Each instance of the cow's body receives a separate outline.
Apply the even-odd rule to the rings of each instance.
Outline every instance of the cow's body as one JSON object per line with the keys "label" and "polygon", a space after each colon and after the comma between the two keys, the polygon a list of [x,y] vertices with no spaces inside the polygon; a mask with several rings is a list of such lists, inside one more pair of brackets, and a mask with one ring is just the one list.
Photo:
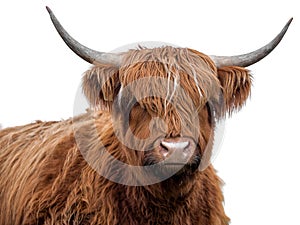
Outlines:
{"label": "cow's body", "polygon": [[[74,130],[86,130],[95,123],[88,113],[77,118],[56,122],[39,122],[19,127],[5,129],[0,132],[0,202],[0,224],[221,224],[227,224],[228,220],[223,211],[222,203],[223,199],[220,188],[220,181],[211,165],[203,172],[197,172],[193,181],[180,188],[177,184],[175,189],[166,187],[173,184],[165,182],[144,187],[127,186],[112,182],[102,177],[86,163],[77,146],[74,136]],[[107,124],[111,123],[110,114],[103,112],[97,112],[97,124],[99,131],[108,135],[113,131]]]}

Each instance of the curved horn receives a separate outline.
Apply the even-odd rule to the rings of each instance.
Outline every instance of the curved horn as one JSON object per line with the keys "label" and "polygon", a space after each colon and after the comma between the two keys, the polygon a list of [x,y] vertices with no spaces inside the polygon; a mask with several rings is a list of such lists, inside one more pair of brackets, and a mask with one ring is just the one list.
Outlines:
{"label": "curved horn", "polygon": [[86,61],[92,64],[96,62],[100,63],[111,64],[119,65],[121,60],[121,58],[118,54],[100,52],[93,50],[81,44],[69,35],[59,22],[51,10],[47,5],[46,8],[55,27],[57,31],[61,37],[70,49],[79,56]]}
{"label": "curved horn", "polygon": [[246,67],[251,65],[254,64],[262,59],[270,53],[279,43],[282,39],[286,32],[289,26],[293,19],[292,17],[287,23],[282,30],[271,42],[255,51],[245,54],[234,56],[213,56],[215,55],[210,56],[211,58],[215,63],[218,68],[225,66],[235,66]]}

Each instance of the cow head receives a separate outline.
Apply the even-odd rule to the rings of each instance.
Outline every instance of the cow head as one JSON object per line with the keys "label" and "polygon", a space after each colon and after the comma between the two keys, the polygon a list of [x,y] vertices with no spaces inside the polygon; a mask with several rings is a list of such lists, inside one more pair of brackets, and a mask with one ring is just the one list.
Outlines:
{"label": "cow head", "polygon": [[277,37],[267,45],[251,53],[237,56],[209,56],[192,49],[166,46],[149,49],[141,47],[118,54],[98,52],[81,45],[67,33],[57,20],[51,10],[47,8],[58,32],[69,47],[82,58],[94,65],[83,77],[83,91],[91,105],[95,109],[107,109],[111,114],[113,129],[127,155],[124,160],[127,164],[135,166],[146,166],[160,165],[151,170],[152,175],[167,178],[173,175],[174,180],[178,177],[191,177],[198,168],[202,169],[209,164],[213,143],[215,125],[216,121],[241,108],[250,94],[251,82],[251,76],[246,67],[255,63],[263,58],[273,50],[283,37],[291,21],[291,19]]}

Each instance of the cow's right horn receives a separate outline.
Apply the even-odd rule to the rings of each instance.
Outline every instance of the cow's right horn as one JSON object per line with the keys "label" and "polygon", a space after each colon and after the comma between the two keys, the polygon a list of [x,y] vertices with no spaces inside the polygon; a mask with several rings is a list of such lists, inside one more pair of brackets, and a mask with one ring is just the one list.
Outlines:
{"label": "cow's right horn", "polygon": [[291,18],[284,27],[281,31],[271,42],[255,51],[245,54],[233,56],[218,56],[210,55],[211,59],[215,62],[216,66],[219,68],[223,66],[235,66],[246,67],[251,65],[259,61],[265,57],[272,51],[273,51],[282,39],[286,32],[293,18]]}
{"label": "cow's right horn", "polygon": [[106,64],[110,64],[119,65],[121,60],[121,56],[117,54],[100,52],[91,49],[81,44],[69,35],[59,22],[51,10],[47,5],[46,8],[49,13],[51,19],[57,31],[61,37],[70,49],[79,56],[86,61],[92,64],[102,63]]}

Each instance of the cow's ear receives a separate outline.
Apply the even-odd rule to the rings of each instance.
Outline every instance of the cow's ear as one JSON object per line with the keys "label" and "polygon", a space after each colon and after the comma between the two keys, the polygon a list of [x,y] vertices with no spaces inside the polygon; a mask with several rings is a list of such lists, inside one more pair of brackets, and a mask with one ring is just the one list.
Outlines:
{"label": "cow's ear", "polygon": [[234,111],[240,109],[244,104],[250,94],[251,87],[252,81],[252,77],[250,73],[247,69],[240,67],[233,66],[224,67],[218,68],[218,76],[220,83],[222,87],[223,99],[225,110],[229,115]]}
{"label": "cow's ear", "polygon": [[117,95],[120,88],[120,85],[118,73],[118,68],[110,65],[100,65],[92,68],[85,73],[83,77],[82,85],[83,91],[91,106],[93,107],[105,109],[111,109],[112,104],[114,100]]}

